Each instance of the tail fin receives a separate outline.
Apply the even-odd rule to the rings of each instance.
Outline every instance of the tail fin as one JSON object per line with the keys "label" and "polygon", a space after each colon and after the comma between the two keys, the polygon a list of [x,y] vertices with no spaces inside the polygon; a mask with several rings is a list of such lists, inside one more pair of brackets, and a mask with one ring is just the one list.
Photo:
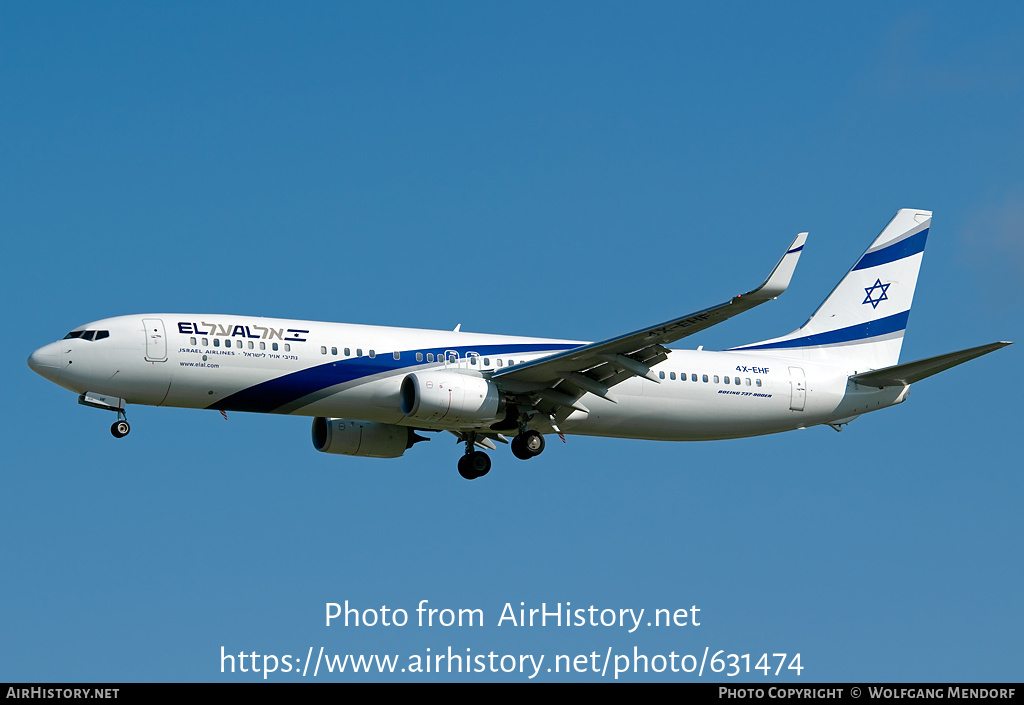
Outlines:
{"label": "tail fin", "polygon": [[905,208],[899,211],[847,274],[801,328],[785,336],[738,347],[732,350],[763,350],[810,360],[830,360],[846,363],[851,371],[865,371],[897,365],[931,220],[932,212]]}

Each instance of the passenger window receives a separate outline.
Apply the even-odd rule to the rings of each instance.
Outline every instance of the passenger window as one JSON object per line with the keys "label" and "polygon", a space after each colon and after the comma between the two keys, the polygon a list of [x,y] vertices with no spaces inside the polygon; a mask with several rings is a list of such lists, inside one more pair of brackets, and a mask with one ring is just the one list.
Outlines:
{"label": "passenger window", "polygon": [[344,355],[347,357],[351,355],[350,348],[346,348],[348,347],[344,348]]}
{"label": "passenger window", "polygon": [[393,354],[393,358],[396,360],[399,360],[400,358],[400,353],[399,351],[395,351]]}
{"label": "passenger window", "polygon": [[707,383],[709,380],[709,378],[707,374],[703,374],[702,377],[704,383]]}
{"label": "passenger window", "polygon": [[284,345],[284,349],[286,352],[290,352],[290,345],[289,343],[285,343]]}
{"label": "passenger window", "polygon": [[202,346],[207,347],[209,346],[209,342],[207,338],[203,338],[202,341]]}
{"label": "passenger window", "polygon": [[356,349],[356,355],[357,357],[361,357],[362,355],[362,349]]}
{"label": "passenger window", "polygon": [[756,379],[756,385],[757,387],[761,387],[762,386],[762,382],[760,378]]}
{"label": "passenger window", "polygon": [[370,358],[374,358],[375,356],[375,351],[372,349],[370,349],[369,352],[369,356]]}
{"label": "passenger window", "polygon": [[262,342],[262,340],[259,344],[259,349],[261,350],[265,350],[266,346],[265,342]]}
{"label": "passenger window", "polygon": [[470,357],[470,364],[474,366],[477,364],[477,356],[473,355],[471,356]]}
{"label": "passenger window", "polygon": [[673,372],[670,372],[669,376],[671,380],[675,380],[676,378],[676,374],[673,370]]}
{"label": "passenger window", "polygon": [[214,343],[214,347],[220,347],[220,340],[215,338],[213,342]]}
{"label": "passenger window", "polygon": [[327,354],[327,350],[326,346],[321,346],[321,353],[322,355],[326,355]]}
{"label": "passenger window", "polygon": [[273,344],[272,342],[272,349],[273,351],[277,351],[279,348],[279,347],[278,343],[274,342]]}
{"label": "passenger window", "polygon": [[658,375],[660,379],[665,379],[665,375],[664,371],[659,371]]}
{"label": "passenger window", "polygon": [[739,385],[741,384],[741,380],[739,377],[735,377],[734,379],[734,383],[735,385]]}
{"label": "passenger window", "polygon": [[190,345],[195,346],[197,343],[197,341],[195,337],[191,337],[190,340]]}
{"label": "passenger window", "polygon": [[490,362],[489,358],[484,358],[483,363],[484,366],[488,367],[490,366]]}
{"label": "passenger window", "polygon": [[427,353],[426,357],[428,362],[433,362],[434,360],[434,354],[432,353]]}
{"label": "passenger window", "polygon": [[713,378],[714,383],[719,383],[719,377],[718,375],[714,375]]}
{"label": "passenger window", "polygon": [[422,362],[423,360],[423,355],[421,352],[417,352],[415,356],[417,362]]}
{"label": "passenger window", "polygon": [[235,343],[236,343],[235,347],[240,349],[241,347],[242,349],[242,341],[240,340],[236,340]]}

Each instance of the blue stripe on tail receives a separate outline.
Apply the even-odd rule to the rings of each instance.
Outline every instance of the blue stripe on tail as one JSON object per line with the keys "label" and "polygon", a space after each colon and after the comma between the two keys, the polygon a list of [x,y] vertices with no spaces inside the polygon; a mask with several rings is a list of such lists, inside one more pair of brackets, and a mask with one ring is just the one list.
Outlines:
{"label": "blue stripe on tail", "polygon": [[905,330],[910,314],[909,310],[894,315],[843,328],[793,339],[772,343],[738,347],[731,350],[777,349],[819,346],[854,342]]}
{"label": "blue stripe on tail", "polygon": [[884,248],[864,254],[852,270],[856,271],[889,263],[920,253],[924,250],[929,229],[924,229],[919,233]]}

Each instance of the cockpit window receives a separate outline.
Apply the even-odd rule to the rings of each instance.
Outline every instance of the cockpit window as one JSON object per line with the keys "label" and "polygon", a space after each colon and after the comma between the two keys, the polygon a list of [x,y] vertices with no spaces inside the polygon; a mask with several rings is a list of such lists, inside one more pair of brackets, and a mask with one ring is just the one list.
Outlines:
{"label": "cockpit window", "polygon": [[69,332],[64,338],[65,340],[70,339],[80,339],[92,341],[95,340],[101,340],[109,337],[109,331],[105,330],[79,330]]}

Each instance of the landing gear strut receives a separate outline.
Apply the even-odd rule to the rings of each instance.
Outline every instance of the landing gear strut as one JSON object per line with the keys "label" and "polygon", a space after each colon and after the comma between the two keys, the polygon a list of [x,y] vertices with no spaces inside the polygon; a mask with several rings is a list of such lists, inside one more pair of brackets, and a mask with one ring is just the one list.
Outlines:
{"label": "landing gear strut", "polygon": [[522,460],[528,460],[542,453],[545,447],[545,441],[543,435],[534,430],[528,430],[517,435],[511,442],[511,450],[516,457]]}

